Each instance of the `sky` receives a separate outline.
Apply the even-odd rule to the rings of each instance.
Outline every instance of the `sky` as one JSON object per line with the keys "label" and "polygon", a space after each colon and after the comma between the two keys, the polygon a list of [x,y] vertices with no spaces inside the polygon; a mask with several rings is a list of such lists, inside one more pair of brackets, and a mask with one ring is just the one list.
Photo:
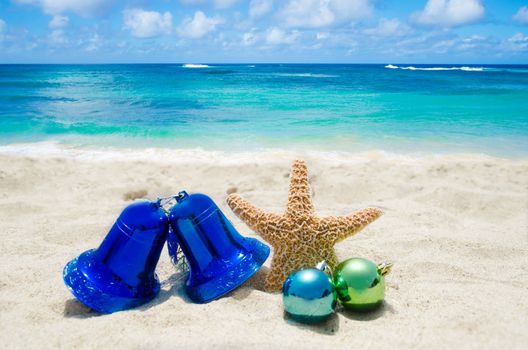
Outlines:
{"label": "sky", "polygon": [[283,63],[469,63],[528,64],[528,1],[504,0],[146,0],[125,1],[117,0],[0,0],[0,63]]}

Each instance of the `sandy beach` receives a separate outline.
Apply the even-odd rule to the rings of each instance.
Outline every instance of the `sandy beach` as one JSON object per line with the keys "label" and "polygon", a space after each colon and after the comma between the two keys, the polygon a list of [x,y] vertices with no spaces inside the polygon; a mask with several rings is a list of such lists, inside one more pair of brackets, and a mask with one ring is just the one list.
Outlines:
{"label": "sandy beach", "polygon": [[[370,348],[471,349],[523,349],[528,342],[528,161],[503,159],[474,155],[431,155],[399,156],[375,152],[328,157],[321,154],[267,153],[240,156],[203,152],[187,158],[185,152],[147,150],[142,152],[62,151],[40,154],[3,147],[0,153],[0,270],[0,343],[3,349],[28,348],[168,348],[366,349]],[[248,282],[227,296],[206,305],[193,304],[185,297],[181,278],[170,263],[165,249],[156,270],[163,285],[159,297],[137,309],[101,316],[78,303],[62,282],[62,269],[67,262],[85,250],[97,247],[120,212],[133,198],[145,194],[149,198],[173,194],[181,190],[206,193],[213,198],[242,234],[256,237],[230,210],[224,202],[227,192],[236,192],[267,210],[281,212],[286,202],[290,162],[299,157],[307,160],[316,209],[320,215],[342,215],[367,206],[381,207],[386,214],[360,233],[335,246],[339,258],[364,257],[378,262],[393,261],[394,269],[387,279],[386,303],[379,309],[370,313],[340,312],[321,325],[304,325],[290,321],[283,314],[281,295],[263,292],[263,281],[270,261]]]}

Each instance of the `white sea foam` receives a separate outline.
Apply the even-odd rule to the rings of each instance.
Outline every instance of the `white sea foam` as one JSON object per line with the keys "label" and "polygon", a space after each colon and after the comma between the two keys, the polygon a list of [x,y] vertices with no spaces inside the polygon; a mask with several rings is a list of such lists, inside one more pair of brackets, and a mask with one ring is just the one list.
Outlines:
{"label": "white sea foam", "polygon": [[406,161],[420,159],[431,159],[451,157],[459,159],[494,159],[494,156],[476,153],[439,153],[429,152],[397,153],[378,149],[350,151],[323,151],[300,149],[267,148],[253,151],[215,151],[199,148],[177,149],[151,147],[138,149],[134,148],[83,146],[71,145],[50,141],[41,142],[0,145],[0,155],[10,155],[41,159],[57,158],[76,159],[84,161],[111,162],[149,161],[161,163],[182,164],[192,163],[207,164],[219,163],[225,165],[276,163],[287,163],[294,159],[301,159],[312,160],[323,159],[327,162],[334,164],[353,163],[380,160]]}
{"label": "white sea foam", "polygon": [[212,67],[206,64],[185,64],[181,67],[186,68],[209,68]]}
{"label": "white sea foam", "polygon": [[384,67],[390,69],[397,69],[417,71],[455,71],[459,70],[462,71],[481,72],[485,70],[485,68],[481,67],[470,67],[466,66],[458,67],[424,67],[406,66],[402,66],[402,67],[390,64],[389,64]]}
{"label": "white sea foam", "polygon": [[482,67],[460,67],[461,70],[466,71],[480,71],[478,72],[484,71],[484,68]]}

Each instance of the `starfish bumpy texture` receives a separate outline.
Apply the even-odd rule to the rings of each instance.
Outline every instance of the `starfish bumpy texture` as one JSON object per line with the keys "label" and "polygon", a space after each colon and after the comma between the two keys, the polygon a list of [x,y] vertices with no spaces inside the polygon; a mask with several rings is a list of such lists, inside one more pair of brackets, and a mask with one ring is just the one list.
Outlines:
{"label": "starfish bumpy texture", "polygon": [[284,214],[267,213],[235,194],[229,195],[227,199],[228,204],[235,214],[274,248],[274,254],[269,272],[266,278],[265,287],[267,291],[280,291],[283,283],[289,274],[301,268],[314,267],[318,262],[325,260],[330,267],[334,268],[338,263],[334,248],[335,244],[355,234],[379,217],[382,213],[380,209],[374,208],[367,208],[346,216],[317,217],[313,206],[308,178],[308,171],[304,161],[296,160],[293,164],[290,176],[290,186],[287,206]]}

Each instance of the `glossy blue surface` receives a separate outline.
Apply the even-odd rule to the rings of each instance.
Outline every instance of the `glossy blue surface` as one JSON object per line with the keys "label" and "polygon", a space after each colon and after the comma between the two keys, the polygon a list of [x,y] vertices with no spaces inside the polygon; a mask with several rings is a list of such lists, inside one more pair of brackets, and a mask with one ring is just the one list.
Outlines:
{"label": "glossy blue surface", "polygon": [[169,232],[167,238],[167,245],[168,253],[171,259],[172,263],[176,266],[178,263],[178,250],[179,244],[178,244],[176,236],[173,229],[169,227]]}
{"label": "glossy blue surface", "polygon": [[[253,275],[265,261],[269,255],[270,251],[269,247],[255,239],[241,236],[212,200],[204,194],[189,194],[182,192],[178,199],[178,204],[172,207],[169,218],[174,235],[168,237],[169,246],[174,247],[179,243],[189,265],[190,270],[186,286],[187,294],[194,302],[205,303],[216,299],[236,288]],[[174,262],[175,258],[175,250],[168,249]]]}
{"label": "glossy blue surface", "polygon": [[147,302],[156,296],[160,288],[158,278],[154,272],[167,236],[169,225],[167,216],[157,203],[144,201],[132,204],[125,208],[98,249],[86,251],[66,265],[63,274],[64,282],[76,298],[87,306],[101,313],[110,313],[134,307]]}
{"label": "glossy blue surface", "polygon": [[297,271],[288,276],[283,285],[283,303],[285,311],[295,320],[307,323],[313,323],[322,321],[334,313],[337,302],[337,297],[335,288],[329,276],[322,271],[315,268],[310,268]]}

